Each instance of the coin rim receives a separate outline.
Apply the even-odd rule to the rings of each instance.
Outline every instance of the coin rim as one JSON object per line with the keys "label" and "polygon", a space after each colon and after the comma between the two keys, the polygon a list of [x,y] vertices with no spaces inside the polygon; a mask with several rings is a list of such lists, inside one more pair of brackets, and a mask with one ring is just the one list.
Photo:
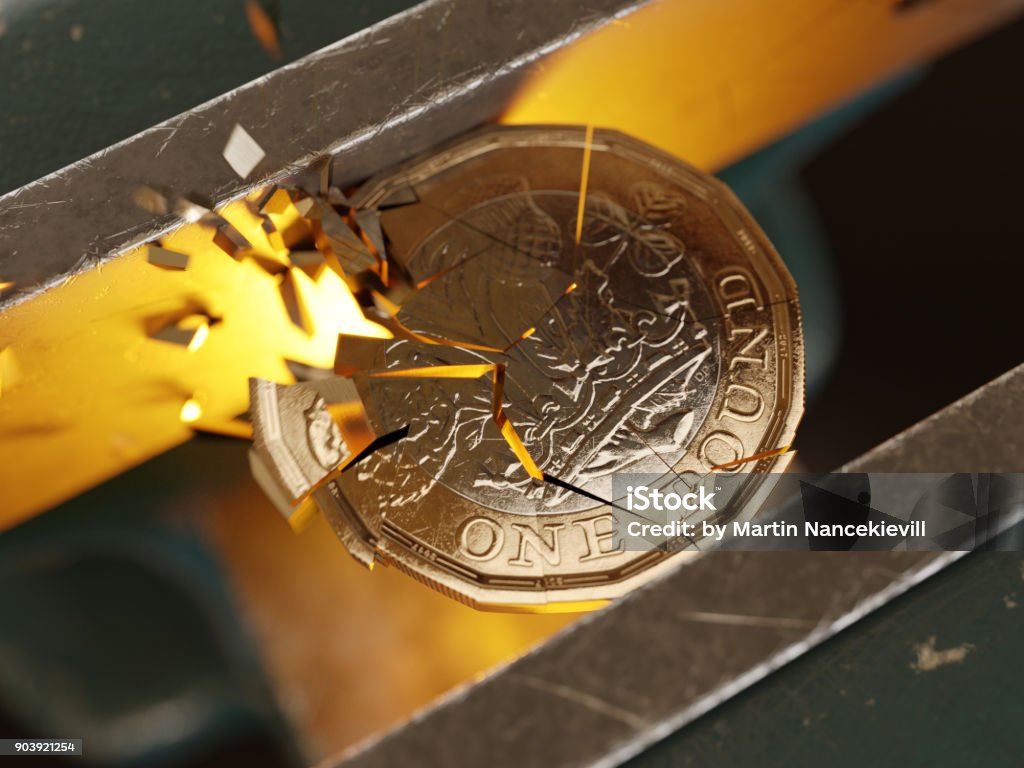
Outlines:
{"label": "coin rim", "polygon": [[[758,447],[750,455],[792,443],[804,406],[804,343],[796,283],[767,237],[736,196],[723,182],[668,153],[613,129],[594,129],[592,144],[620,151],[687,188],[705,200],[728,225],[734,219],[733,234],[747,254],[764,259],[766,271],[754,270],[761,285],[767,290],[766,307],[770,304],[772,328],[777,368],[773,385],[776,400],[772,416],[759,434]],[[438,566],[435,558],[416,553],[426,548],[447,559],[455,559],[432,544],[420,541],[381,516],[377,526],[350,503],[347,510],[323,510],[336,530],[350,527],[352,514],[362,523],[364,541],[374,549],[377,558],[453,598],[476,607],[509,610],[571,610],[578,607],[589,607],[620,596],[701,554],[693,551],[642,553],[625,565],[628,570],[640,563],[641,569],[609,582],[578,587],[510,588],[491,586],[459,577],[452,569]],[[477,130],[374,176],[359,189],[352,202],[357,207],[375,207],[397,189],[413,186],[483,154],[514,147],[557,146],[584,147],[585,126],[526,125],[522,126],[491,126]],[[728,519],[743,520],[753,516],[767,473],[782,471],[792,457],[788,454],[761,458],[741,470],[751,478],[744,483],[740,508]],[[695,434],[690,447],[698,446],[709,417]],[[523,576],[524,580],[557,581],[560,577]],[[577,518],[594,514],[595,508],[566,514]],[[688,450],[674,469],[678,470],[693,451]],[[744,244],[740,231],[750,236],[751,245]],[[781,353],[779,344],[784,340],[789,354]],[[713,402],[717,405],[722,394],[719,386]],[[456,563],[458,570],[471,571],[466,564]],[[779,327],[784,326],[787,334],[779,335]],[[559,520],[558,513],[551,514],[551,521]],[[351,529],[343,539],[352,540]]]}

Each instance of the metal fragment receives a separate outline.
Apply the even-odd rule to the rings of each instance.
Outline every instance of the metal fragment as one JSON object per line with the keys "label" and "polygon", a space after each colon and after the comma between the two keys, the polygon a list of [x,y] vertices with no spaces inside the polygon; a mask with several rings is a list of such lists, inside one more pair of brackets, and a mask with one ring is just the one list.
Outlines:
{"label": "metal fragment", "polygon": [[189,256],[184,254],[167,249],[154,245],[147,246],[147,261],[156,266],[172,270],[183,270],[187,269],[189,262]]}
{"label": "metal fragment", "polygon": [[241,125],[236,123],[234,126],[222,153],[224,158],[239,177],[245,179],[249,177],[266,155],[263,149]]}

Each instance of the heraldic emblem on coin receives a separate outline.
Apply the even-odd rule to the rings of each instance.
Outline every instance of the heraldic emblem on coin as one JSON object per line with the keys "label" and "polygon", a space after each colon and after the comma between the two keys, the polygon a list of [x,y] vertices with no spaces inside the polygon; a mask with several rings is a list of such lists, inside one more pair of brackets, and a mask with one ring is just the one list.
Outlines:
{"label": "heraldic emblem on coin", "polygon": [[251,381],[252,470],[263,488],[288,517],[318,506],[353,555],[363,563],[392,565],[458,599],[478,606],[535,609],[584,606],[624,594],[686,552],[630,552],[616,543],[611,518],[613,473],[639,472],[698,479],[716,471],[739,477],[750,491],[713,513],[719,521],[753,513],[742,505],[770,470],[780,471],[803,407],[803,343],[794,282],[766,238],[725,185],[682,162],[619,132],[559,126],[490,128],[371,179],[350,197],[331,187],[314,194],[292,192],[328,265],[343,275],[376,333],[340,335],[334,369],[290,385]]}

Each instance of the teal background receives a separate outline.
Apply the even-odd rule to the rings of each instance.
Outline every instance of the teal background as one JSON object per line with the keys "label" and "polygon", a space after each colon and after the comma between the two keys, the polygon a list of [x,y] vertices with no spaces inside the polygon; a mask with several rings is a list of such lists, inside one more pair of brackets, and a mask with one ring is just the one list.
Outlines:
{"label": "teal background", "polygon": [[[60,168],[416,4],[411,0],[304,0],[263,4],[279,17],[282,59],[274,59],[261,48],[248,27],[243,0],[178,0],[169,3],[146,0],[5,0],[0,6],[4,34],[0,38],[0,195]],[[72,27],[81,27],[80,41],[72,40]]]}

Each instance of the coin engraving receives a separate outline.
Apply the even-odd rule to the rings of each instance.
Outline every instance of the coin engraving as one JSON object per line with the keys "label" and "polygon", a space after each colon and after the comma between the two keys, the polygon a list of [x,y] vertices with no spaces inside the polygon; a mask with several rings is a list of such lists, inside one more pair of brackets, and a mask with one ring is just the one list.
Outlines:
{"label": "coin engraving", "polygon": [[[625,551],[614,538],[610,510],[613,473],[628,471],[696,478],[712,471],[741,475],[750,492],[717,514],[726,518],[750,514],[743,505],[792,439],[802,408],[803,349],[795,286],[776,254],[735,198],[717,180],[613,130],[595,130],[589,153],[584,151],[585,131],[570,126],[491,128],[372,179],[338,210],[362,235],[368,249],[359,261],[337,265],[357,290],[367,318],[389,329],[391,339],[339,338],[335,383],[314,387],[327,398],[300,413],[309,443],[300,462],[307,487],[355,556],[393,565],[461,600],[494,606],[537,607],[556,602],[587,603],[623,594],[685,553]],[[289,461],[265,453],[275,429],[265,416],[258,421],[256,449],[266,465]],[[580,192],[582,158],[589,157],[588,186]],[[262,473],[264,488],[281,474]],[[294,412],[269,409],[283,420]]]}
{"label": "coin engraving", "polygon": [[[544,471],[603,496],[610,493],[612,471],[649,471],[677,461],[690,431],[706,416],[714,390],[691,379],[702,366],[709,381],[717,379],[717,338],[696,318],[713,313],[709,298],[685,260],[683,245],[659,229],[598,198],[579,247],[565,247],[574,225],[576,199],[569,195],[546,193],[510,205],[508,197],[474,207],[464,219],[443,225],[410,256],[412,265],[428,253],[431,273],[442,273],[476,255],[447,278],[434,281],[403,307],[398,317],[413,331],[494,346],[507,347],[528,327],[535,331],[509,352],[504,392],[509,416]],[[379,380],[370,388],[379,412],[387,414],[391,428],[412,419],[408,450],[430,477],[485,507],[528,514],[592,507],[594,502],[564,489],[536,485],[501,440],[481,441],[491,412],[491,393],[485,385],[437,379],[398,387],[392,380]],[[428,359],[421,348],[399,340],[388,347],[388,365],[394,369],[456,362],[449,347],[432,347]],[[559,229],[531,224],[529,238],[489,229],[496,222],[522,233],[507,213],[510,206],[531,221],[563,222]],[[563,276],[556,284],[579,286],[567,296],[549,289],[552,273]],[[403,503],[419,503],[430,485],[402,495]],[[505,242],[535,243],[527,250],[505,246]],[[489,211],[495,205],[504,211],[496,215]]]}

